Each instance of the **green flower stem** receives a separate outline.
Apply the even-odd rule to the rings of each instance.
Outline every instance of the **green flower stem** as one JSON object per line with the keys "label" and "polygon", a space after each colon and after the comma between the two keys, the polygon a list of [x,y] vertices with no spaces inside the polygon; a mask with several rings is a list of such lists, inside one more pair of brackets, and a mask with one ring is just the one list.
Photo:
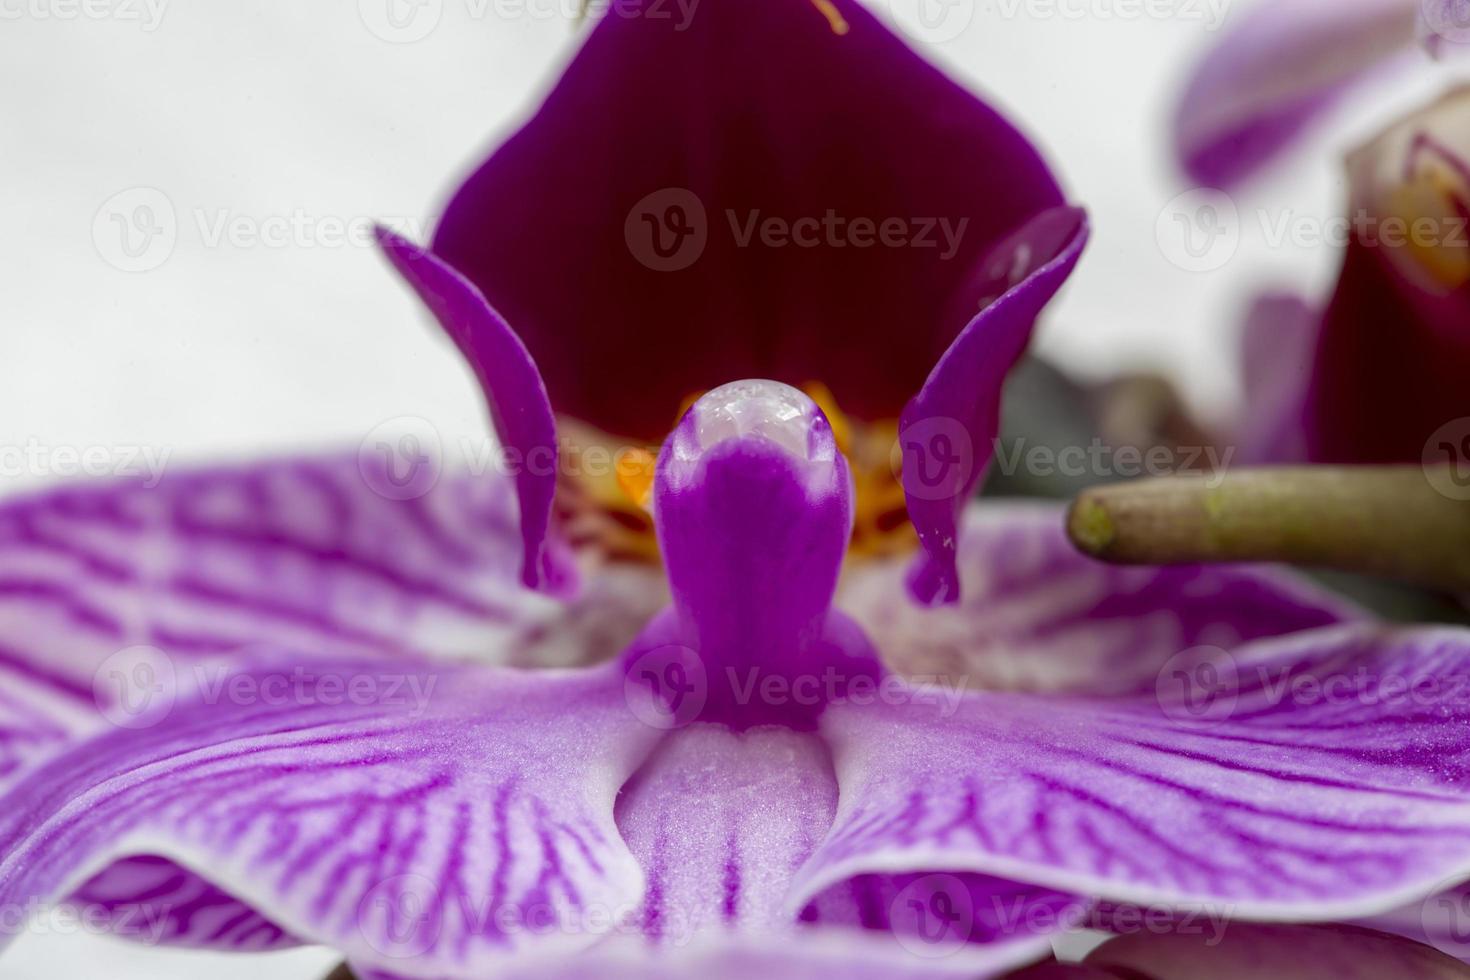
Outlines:
{"label": "green flower stem", "polygon": [[1167,564],[1204,562],[1273,561],[1379,575],[1457,593],[1470,594],[1470,501],[1453,499],[1436,490],[1424,466],[1265,468],[1233,471],[1222,476],[1153,478],[1092,488],[1078,495],[1068,516],[1068,534],[1080,551],[1105,561],[1124,564]]}

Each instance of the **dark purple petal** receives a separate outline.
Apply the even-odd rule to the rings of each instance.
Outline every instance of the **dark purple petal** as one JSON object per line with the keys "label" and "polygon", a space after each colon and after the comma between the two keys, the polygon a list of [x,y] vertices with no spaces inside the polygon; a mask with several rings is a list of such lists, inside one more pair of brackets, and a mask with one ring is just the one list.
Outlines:
{"label": "dark purple petal", "polygon": [[[775,723],[807,726],[830,697],[829,676],[842,683],[855,676],[876,677],[879,667],[870,645],[850,623],[830,609],[853,521],[852,480],[827,419],[807,395],[776,381],[742,381],[709,391],[692,407],[664,445],[656,470],[653,505],[660,546],[673,600],[672,614],[655,623],[624,657],[630,676],[668,676],[670,651],[687,651],[678,664],[679,690],[695,676],[702,705],[681,720],[716,720],[740,727]],[[758,695],[773,680],[791,694],[778,701]]]}
{"label": "dark purple petal", "polygon": [[1302,129],[1335,104],[1347,87],[1412,44],[1418,3],[1413,0],[1277,0],[1248,11],[1195,70],[1175,115],[1175,152],[1190,177],[1204,186],[1226,186],[1247,176],[1289,145]]}
{"label": "dark purple petal", "polygon": [[1063,509],[1051,505],[985,502],[971,505],[965,512],[958,554],[963,600],[952,608],[916,608],[902,591],[903,563],[896,560],[866,562],[848,569],[836,603],[862,625],[890,666],[901,673],[968,683],[968,690],[1013,690],[1049,693],[1120,695],[1152,691],[1159,670],[1174,654],[1199,646],[1233,647],[1241,643],[1364,617],[1358,609],[1302,578],[1267,567],[1236,565],[1148,567],[1110,565],[1082,556],[1065,536]]}
{"label": "dark purple petal", "polygon": [[1306,414],[1310,457],[1316,461],[1348,463],[1418,462],[1436,455],[1442,440],[1463,458],[1462,440],[1470,446],[1470,388],[1465,383],[1470,364],[1470,238],[1470,142],[1465,136],[1470,119],[1470,89],[1461,86],[1385,131],[1348,160],[1352,196],[1352,235],[1338,283],[1321,326]]}
{"label": "dark purple petal", "polygon": [[[448,666],[427,670],[358,660],[306,667],[260,667],[223,679],[152,728],[108,733],[49,763],[11,791],[0,814],[0,901],[10,908],[44,907],[76,891],[111,886],[114,903],[132,875],[135,902],[146,905],[155,883],[136,876],[139,857],[165,859],[290,935],[337,948],[364,964],[422,975],[480,975],[526,950],[571,951],[590,946],[639,906],[643,876],[612,819],[615,796],[660,735],[628,711],[621,672],[610,666],[575,675]],[[178,922],[170,933],[200,943],[202,923]],[[129,862],[110,881],[95,874],[118,861]]]}
{"label": "dark purple petal", "polygon": [[1455,980],[1470,977],[1470,968],[1433,948],[1371,930],[1341,925],[1287,925],[1240,922],[1231,924],[1218,937],[1190,932],[1136,933],[1109,940],[1086,957],[1087,964],[1123,977],[1143,976],[1164,980],[1235,980],[1242,977],[1289,977],[1293,980]]}
{"label": "dark purple petal", "polygon": [[568,565],[554,557],[547,542],[556,487],[558,452],[555,420],[543,381],[528,350],[504,319],[488,304],[478,289],[445,261],[382,227],[377,230],[379,243],[396,269],[419,295],[471,364],[484,392],[497,436],[516,462],[514,479],[519,507],[522,548],[521,580],[529,587],[552,592],[569,591]]}
{"label": "dark purple petal", "polygon": [[1470,874],[1470,703],[1462,684],[1470,667],[1470,631],[1342,626],[1254,644],[1206,661],[1163,671],[1155,697],[1096,699],[978,693],[955,708],[944,701],[889,698],[871,706],[832,706],[821,719],[839,776],[840,800],[834,831],[799,875],[796,895],[813,895],[856,875],[940,869],[982,872],[1117,901],[1199,909],[1246,918],[1321,919],[1376,913],[1429,893],[1448,876]]}
{"label": "dark purple petal", "polygon": [[[839,35],[815,4],[790,0],[704,0],[660,17],[605,15],[538,113],[458,190],[434,238],[433,250],[467,275],[520,332],[540,365],[557,409],[621,436],[661,439],[686,396],[743,377],[769,377],[795,385],[824,380],[845,410],[863,418],[893,418],[983,298],[972,286],[978,264],[999,239],[1063,198],[1035,149],[991,109],[922,60],[853,0],[831,2],[848,29]],[[776,218],[816,244],[766,245],[758,223]],[[856,222],[894,222],[902,241],[853,229]],[[668,258],[657,255],[650,234],[668,232]]]}
{"label": "dark purple petal", "polygon": [[1070,274],[1088,237],[1086,213],[1074,208],[1058,208],[1040,214],[995,247],[984,259],[976,295],[988,298],[939,361],[916,396],[906,405],[900,419],[901,477],[910,518],[924,548],[913,569],[909,585],[915,597],[926,604],[952,603],[959,599],[959,583],[955,566],[959,516],[985,471],[999,426],[1000,397],[1005,376],[1026,348],[1036,317]]}

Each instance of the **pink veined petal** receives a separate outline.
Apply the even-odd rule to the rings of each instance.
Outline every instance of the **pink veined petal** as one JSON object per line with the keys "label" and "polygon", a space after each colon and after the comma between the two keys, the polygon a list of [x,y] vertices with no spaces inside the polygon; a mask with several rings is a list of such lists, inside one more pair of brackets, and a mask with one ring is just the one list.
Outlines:
{"label": "pink veined petal", "polygon": [[506,448],[514,452],[514,480],[519,507],[522,554],[521,579],[528,587],[562,593],[572,590],[568,565],[550,552],[551,516],[556,489],[558,454],[555,419],[547,392],[534,360],[518,336],[473,284],[445,261],[381,226],[377,231],[378,241],[395,268],[426,304],[472,366],[486,396],[496,433]]}
{"label": "pink veined petal", "polygon": [[204,878],[161,856],[141,856],[120,860],[98,873],[72,895],[69,902],[87,910],[89,916],[104,916],[107,934],[147,944],[219,949],[235,952],[255,952],[294,947],[301,942],[252,907]]}
{"label": "pink veined petal", "polygon": [[[613,823],[614,797],[660,735],[628,710],[621,672],[611,666],[575,674],[445,666],[429,670],[358,660],[311,667],[257,667],[207,689],[151,729],[107,733],[50,762],[9,793],[0,819],[0,903],[24,909],[111,886],[111,902],[148,905],[150,889],[138,876],[140,857],[166,859],[250,911],[304,942],[329,944],[368,966],[420,976],[475,977],[516,955],[564,953],[591,946],[641,901],[644,877]],[[220,925],[214,916],[172,922],[162,938],[199,944]],[[120,890],[130,874],[138,891],[131,898]]]}
{"label": "pink veined petal", "polygon": [[1431,947],[1359,927],[1339,925],[1293,925],[1234,922],[1218,937],[1176,932],[1157,934],[1142,932],[1110,939],[1086,958],[1087,965],[1122,976],[1145,976],[1162,980],[1231,980],[1251,976],[1288,977],[1298,980],[1450,980],[1470,977],[1469,967]]}
{"label": "pink veined petal", "polygon": [[84,688],[69,678],[47,671],[40,664],[0,658],[0,794],[33,767],[93,729],[97,721],[90,688]]}
{"label": "pink veined petal", "polygon": [[1414,0],[1276,0],[1247,11],[1200,64],[1188,84],[1175,115],[1175,152],[1189,176],[1202,185],[1226,186],[1245,177],[1283,149],[1307,125],[1331,107],[1348,86],[1413,43],[1418,2]]}
{"label": "pink veined petal", "polygon": [[518,577],[519,543],[512,486],[496,474],[472,478],[443,472],[420,493],[398,500],[389,461],[368,445],[358,456],[327,456],[167,473],[154,487],[141,480],[61,487],[0,504],[0,671],[7,677],[0,704],[0,784],[72,738],[110,723],[133,725],[132,703],[153,690],[159,702],[184,697],[196,672],[260,646],[288,647],[305,656],[455,657],[533,665],[564,665],[616,654],[666,599],[658,573],[628,570],[599,578],[573,604],[560,604],[523,588]]}
{"label": "pink veined petal", "polygon": [[829,831],[837,799],[835,776],[825,747],[818,736],[771,725],[738,733],[718,724],[698,724],[672,733],[624,791],[617,808],[617,826],[647,875],[648,885],[639,920],[650,942],[673,947],[686,946],[703,934],[728,930],[780,930],[794,923],[783,907],[789,881]]}
{"label": "pink veined petal", "polygon": [[963,515],[958,567],[964,598],[956,607],[918,609],[901,593],[902,562],[871,562],[849,569],[836,603],[858,621],[895,670],[968,689],[1111,695],[1153,690],[1160,668],[1177,653],[1200,646],[1230,647],[1249,641],[1364,617],[1355,607],[1305,580],[1270,567],[1220,566],[1126,567],[1097,562],[1079,553],[1065,537],[1063,509],[1050,505],[985,502],[972,504]]}
{"label": "pink veined petal", "polygon": [[1089,233],[1085,211],[1059,206],[1039,214],[994,247],[978,265],[980,310],[952,343],[900,415],[901,478],[909,516],[923,546],[909,577],[910,592],[921,602],[929,605],[957,602],[960,588],[955,566],[959,518],[986,469],[999,424],[1001,389],[1007,373],[1024,351],[1037,316],[1073,270]]}
{"label": "pink veined petal", "polygon": [[1450,874],[1470,874],[1470,707],[1460,683],[1470,665],[1470,632],[1450,629],[1398,630],[1351,624],[1248,645],[1191,671],[1166,671],[1155,697],[1104,699],[985,694],[970,697],[955,709],[936,699],[888,697],[886,704],[833,706],[822,721],[833,749],[841,800],[834,830],[798,877],[794,903],[859,874],[942,869],[979,871],[1121,902],[1224,909],[1239,917],[1301,920],[1370,915],[1429,893]]}

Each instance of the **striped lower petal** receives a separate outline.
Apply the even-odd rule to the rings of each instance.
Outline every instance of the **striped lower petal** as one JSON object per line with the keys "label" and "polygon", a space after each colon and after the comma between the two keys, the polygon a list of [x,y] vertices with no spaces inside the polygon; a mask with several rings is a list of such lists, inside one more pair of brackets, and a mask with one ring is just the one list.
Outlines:
{"label": "striped lower petal", "polygon": [[0,821],[0,901],[6,908],[45,908],[70,896],[105,908],[135,908],[164,923],[157,940],[256,949],[293,938],[333,946],[366,965],[407,975],[473,977],[515,956],[571,952],[593,944],[641,902],[644,877],[613,823],[614,798],[660,735],[628,710],[621,671],[606,667],[573,674],[445,665],[428,671],[360,660],[313,667],[254,668],[182,705],[154,727],[105,733],[49,763],[10,791]]}
{"label": "striped lower petal", "polygon": [[1171,671],[1153,697],[1100,698],[975,694],[950,715],[927,702],[829,708],[822,729],[833,749],[841,801],[833,831],[797,879],[795,902],[861,874],[945,870],[990,873],[1119,902],[1212,907],[1246,918],[1317,919],[1373,914],[1430,893],[1449,875],[1470,873],[1470,703],[1462,684],[1470,664],[1470,633],[1453,630],[1394,631],[1375,626],[1343,626],[1245,646],[1181,678]]}
{"label": "striped lower petal", "polygon": [[369,450],[357,456],[321,457],[172,473],[153,486],[140,481],[62,487],[0,505],[0,717],[0,786],[81,733],[135,724],[138,704],[181,699],[202,678],[253,647],[287,647],[304,657],[467,658],[522,664],[567,664],[611,656],[629,640],[666,594],[655,573],[602,576],[570,605],[525,590],[518,578],[519,539],[513,490],[502,477],[443,475],[408,498],[395,493],[389,459]]}

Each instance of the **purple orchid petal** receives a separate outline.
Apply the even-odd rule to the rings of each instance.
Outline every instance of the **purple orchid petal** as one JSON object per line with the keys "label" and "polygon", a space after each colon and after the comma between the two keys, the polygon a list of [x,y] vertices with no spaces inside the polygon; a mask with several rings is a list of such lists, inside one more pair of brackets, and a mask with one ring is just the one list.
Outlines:
{"label": "purple orchid petal", "polygon": [[743,377],[769,377],[794,385],[823,380],[846,411],[867,419],[893,418],[976,307],[981,294],[965,294],[974,265],[998,240],[1040,212],[1063,203],[1062,194],[1033,147],[991,109],[918,57],[854,0],[817,5],[789,0],[707,0],[668,17],[605,15],[537,114],[458,190],[433,240],[433,251],[462,271],[518,329],[540,365],[558,410],[625,437],[661,439],[686,396]]}
{"label": "purple orchid petal", "polygon": [[378,241],[393,265],[426,304],[472,366],[484,392],[497,436],[518,462],[514,478],[519,506],[522,547],[522,581],[530,588],[559,593],[571,591],[569,565],[553,556],[548,540],[556,487],[558,454],[555,417],[535,361],[507,322],[489,305],[478,289],[445,261],[381,226],[377,231]]}
{"label": "purple orchid petal", "polygon": [[[830,697],[832,689],[858,676],[875,679],[879,671],[875,653],[860,632],[830,608],[853,523],[853,482],[827,419],[809,397],[790,387],[773,381],[739,381],[703,395],[672,433],[660,456],[655,476],[653,505],[660,546],[673,598],[672,613],[654,622],[624,658],[630,676],[668,676],[674,666],[680,682],[675,693],[688,707],[682,722],[697,718],[743,727],[770,723],[808,727]],[[773,680],[793,693],[779,702],[750,694]],[[688,683],[699,687],[698,705],[682,694]]]}
{"label": "purple orchid petal", "polygon": [[437,472],[406,497],[399,491],[391,461],[366,443],[358,457],[326,457],[172,473],[157,482],[138,480],[57,489],[0,504],[0,719],[0,786],[77,737],[112,724],[127,727],[144,720],[129,703],[156,687],[158,696],[147,710],[164,709],[188,692],[194,672],[261,646],[290,647],[305,656],[458,657],[531,665],[565,665],[613,657],[664,602],[665,590],[657,572],[628,569],[600,577],[572,605],[555,603],[522,587],[518,574],[519,540],[512,487],[497,475],[471,478]]}
{"label": "purple orchid petal", "polygon": [[153,945],[218,949],[235,952],[259,952],[300,946],[300,941],[246,903],[169,859],[157,856],[140,856],[117,861],[89,880],[70,897],[72,903],[87,909],[89,915],[107,917],[99,922],[110,935]]}
{"label": "purple orchid petal", "polygon": [[998,429],[1001,391],[1006,374],[1025,349],[1036,318],[1073,269],[1089,233],[1085,213],[1075,208],[1058,208],[1040,214],[996,246],[982,261],[975,296],[991,297],[950,346],[900,417],[901,477],[909,514],[923,547],[909,581],[914,597],[927,604],[952,603],[959,599],[959,583],[955,566],[959,516],[984,473]]}
{"label": "purple orchid petal", "polygon": [[1160,667],[1177,652],[1199,646],[1233,647],[1247,641],[1363,618],[1363,613],[1332,594],[1288,573],[1252,566],[1128,567],[1101,563],[1081,555],[1065,536],[1063,511],[1050,504],[973,503],[965,512],[958,553],[964,600],[957,606],[933,609],[915,607],[902,592],[902,561],[869,562],[849,568],[836,605],[851,614],[899,673],[967,683],[971,689],[1110,695],[1123,695],[1152,690]]}
{"label": "purple orchid petal", "polygon": [[1235,461],[1240,465],[1303,462],[1307,459],[1306,431],[1303,424],[1315,350],[1322,321],[1321,311],[1294,294],[1273,293],[1259,296],[1248,311],[1242,339],[1242,383],[1246,415],[1237,431],[1238,454]]}
{"label": "purple orchid petal", "polygon": [[[13,908],[43,907],[78,889],[99,889],[98,871],[136,857],[166,858],[304,942],[328,943],[364,964],[390,971],[408,966],[415,975],[479,976],[513,954],[566,952],[590,946],[639,905],[644,876],[618,834],[613,815],[616,794],[661,734],[629,712],[621,672],[611,665],[574,675],[465,667],[411,668],[359,660],[313,666],[259,667],[220,680],[152,728],[106,734],[44,766],[10,793],[0,823],[0,901]],[[176,932],[196,942],[204,938],[191,923],[176,923]]]}
{"label": "purple orchid petal", "polygon": [[1352,625],[1268,640],[1162,672],[1155,697],[1100,699],[981,694],[960,702],[891,696],[872,705],[831,706],[821,720],[837,769],[841,800],[834,830],[798,878],[793,905],[855,875],[938,869],[977,871],[1122,902],[1222,909],[1239,918],[1318,919],[1374,914],[1430,892],[1449,875],[1470,875],[1470,710],[1460,684],[1470,663],[1470,632]]}
{"label": "purple orchid petal", "polygon": [[1226,186],[1243,178],[1281,151],[1308,124],[1334,105],[1347,87],[1413,44],[1417,0],[1279,0],[1251,9],[1199,66],[1187,87],[1175,115],[1175,150],[1190,178],[1205,186]]}
{"label": "purple orchid petal", "polygon": [[38,663],[11,657],[0,647],[0,795],[31,769],[94,729],[98,723],[91,689],[47,670]]}
{"label": "purple orchid petal", "polygon": [[1391,977],[1406,980],[1462,980],[1470,975],[1470,968],[1436,949],[1371,930],[1341,925],[1288,925],[1235,922],[1217,936],[1174,932],[1159,934],[1138,933],[1109,940],[1085,958],[1088,965],[1118,976],[1146,976],[1166,980],[1229,980],[1249,976],[1291,977],[1295,980],[1380,980]]}

